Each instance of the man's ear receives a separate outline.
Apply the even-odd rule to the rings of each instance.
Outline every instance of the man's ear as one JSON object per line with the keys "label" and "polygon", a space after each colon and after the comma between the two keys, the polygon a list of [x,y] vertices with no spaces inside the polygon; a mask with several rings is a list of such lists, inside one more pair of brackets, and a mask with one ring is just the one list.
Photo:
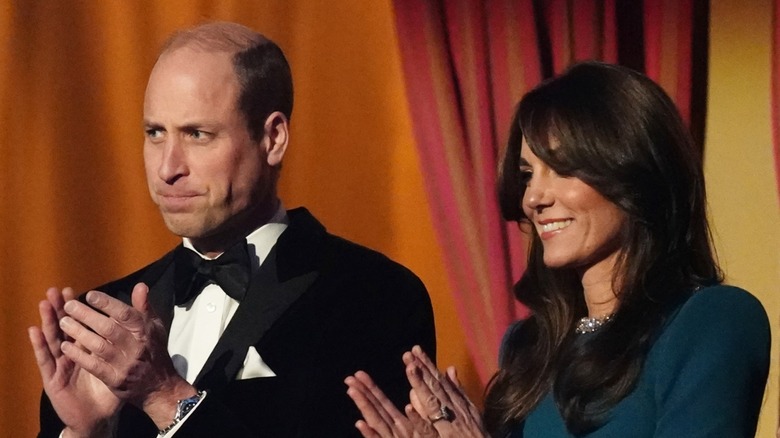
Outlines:
{"label": "man's ear", "polygon": [[269,166],[276,167],[280,165],[287,148],[289,140],[289,122],[286,116],[278,110],[269,115],[264,124],[264,134],[267,162]]}

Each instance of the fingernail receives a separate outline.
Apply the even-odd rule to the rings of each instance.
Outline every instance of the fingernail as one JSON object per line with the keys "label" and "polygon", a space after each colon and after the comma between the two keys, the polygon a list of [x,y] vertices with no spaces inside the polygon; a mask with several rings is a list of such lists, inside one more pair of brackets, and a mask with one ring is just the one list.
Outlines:
{"label": "fingernail", "polygon": [[68,317],[64,317],[59,320],[59,326],[62,328],[66,327],[69,323],[70,322],[66,320],[70,319]]}
{"label": "fingernail", "polygon": [[63,307],[65,311],[69,313],[75,311],[77,306],[77,304],[73,301],[69,301],[65,303]]}
{"label": "fingernail", "polygon": [[100,296],[94,292],[91,291],[87,294],[86,299],[87,297],[87,302],[93,305],[98,305],[101,301]]}

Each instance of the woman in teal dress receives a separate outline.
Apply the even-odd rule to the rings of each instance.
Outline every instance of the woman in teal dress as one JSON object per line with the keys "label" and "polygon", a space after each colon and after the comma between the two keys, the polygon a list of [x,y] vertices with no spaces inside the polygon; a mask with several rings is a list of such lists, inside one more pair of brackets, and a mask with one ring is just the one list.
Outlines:
{"label": "woman in teal dress", "polygon": [[347,378],[348,392],[365,417],[355,425],[365,437],[748,437],[754,435],[769,367],[769,326],[763,306],[745,290],[721,284],[723,276],[715,260],[707,218],[702,160],[672,101],[655,82],[627,68],[591,62],[576,65],[526,94],[517,107],[501,168],[499,195],[504,217],[517,222],[531,237],[526,271],[513,292],[531,311],[531,317],[512,326],[504,337],[499,370],[487,388],[482,415],[463,393],[453,368],[442,375],[419,348],[403,356],[412,389],[411,403],[402,415],[362,371]]}

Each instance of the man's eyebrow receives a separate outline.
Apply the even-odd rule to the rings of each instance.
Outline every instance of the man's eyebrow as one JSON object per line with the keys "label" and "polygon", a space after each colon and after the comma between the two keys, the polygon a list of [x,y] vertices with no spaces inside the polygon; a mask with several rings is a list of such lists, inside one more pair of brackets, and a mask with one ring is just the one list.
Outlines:
{"label": "man's eyebrow", "polygon": [[187,123],[183,125],[175,127],[179,130],[186,132],[208,129],[212,126],[207,123],[201,122],[194,122],[190,123]]}
{"label": "man's eyebrow", "polygon": [[[197,122],[190,122],[174,127],[175,130],[184,132],[188,132],[200,130],[213,130],[218,128],[220,124],[206,121],[199,121]],[[153,122],[148,120],[144,120],[143,125],[144,129],[161,129],[166,130],[162,123]]]}

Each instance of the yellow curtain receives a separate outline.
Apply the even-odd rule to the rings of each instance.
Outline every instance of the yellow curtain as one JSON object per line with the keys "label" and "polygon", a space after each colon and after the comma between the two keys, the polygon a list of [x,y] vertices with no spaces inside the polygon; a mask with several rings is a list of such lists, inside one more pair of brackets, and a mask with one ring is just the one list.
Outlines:
{"label": "yellow curtain", "polygon": [[462,367],[476,398],[480,392],[463,346],[431,225],[410,126],[389,2],[354,0],[331,2],[277,0],[255,1],[44,1],[6,1],[0,7],[0,281],[4,305],[0,313],[0,436],[35,436],[40,382],[24,329],[37,322],[37,303],[48,285],[71,285],[81,291],[130,272],[157,258],[178,241],[165,228],[148,196],[143,172],[141,119],[144,87],[160,43],[174,30],[208,20],[233,20],[261,31],[278,42],[291,59],[296,89],[296,106],[292,119],[292,141],[281,180],[281,194],[287,206],[307,205],[334,232],[381,251],[415,270],[430,289],[436,313],[442,364]]}

